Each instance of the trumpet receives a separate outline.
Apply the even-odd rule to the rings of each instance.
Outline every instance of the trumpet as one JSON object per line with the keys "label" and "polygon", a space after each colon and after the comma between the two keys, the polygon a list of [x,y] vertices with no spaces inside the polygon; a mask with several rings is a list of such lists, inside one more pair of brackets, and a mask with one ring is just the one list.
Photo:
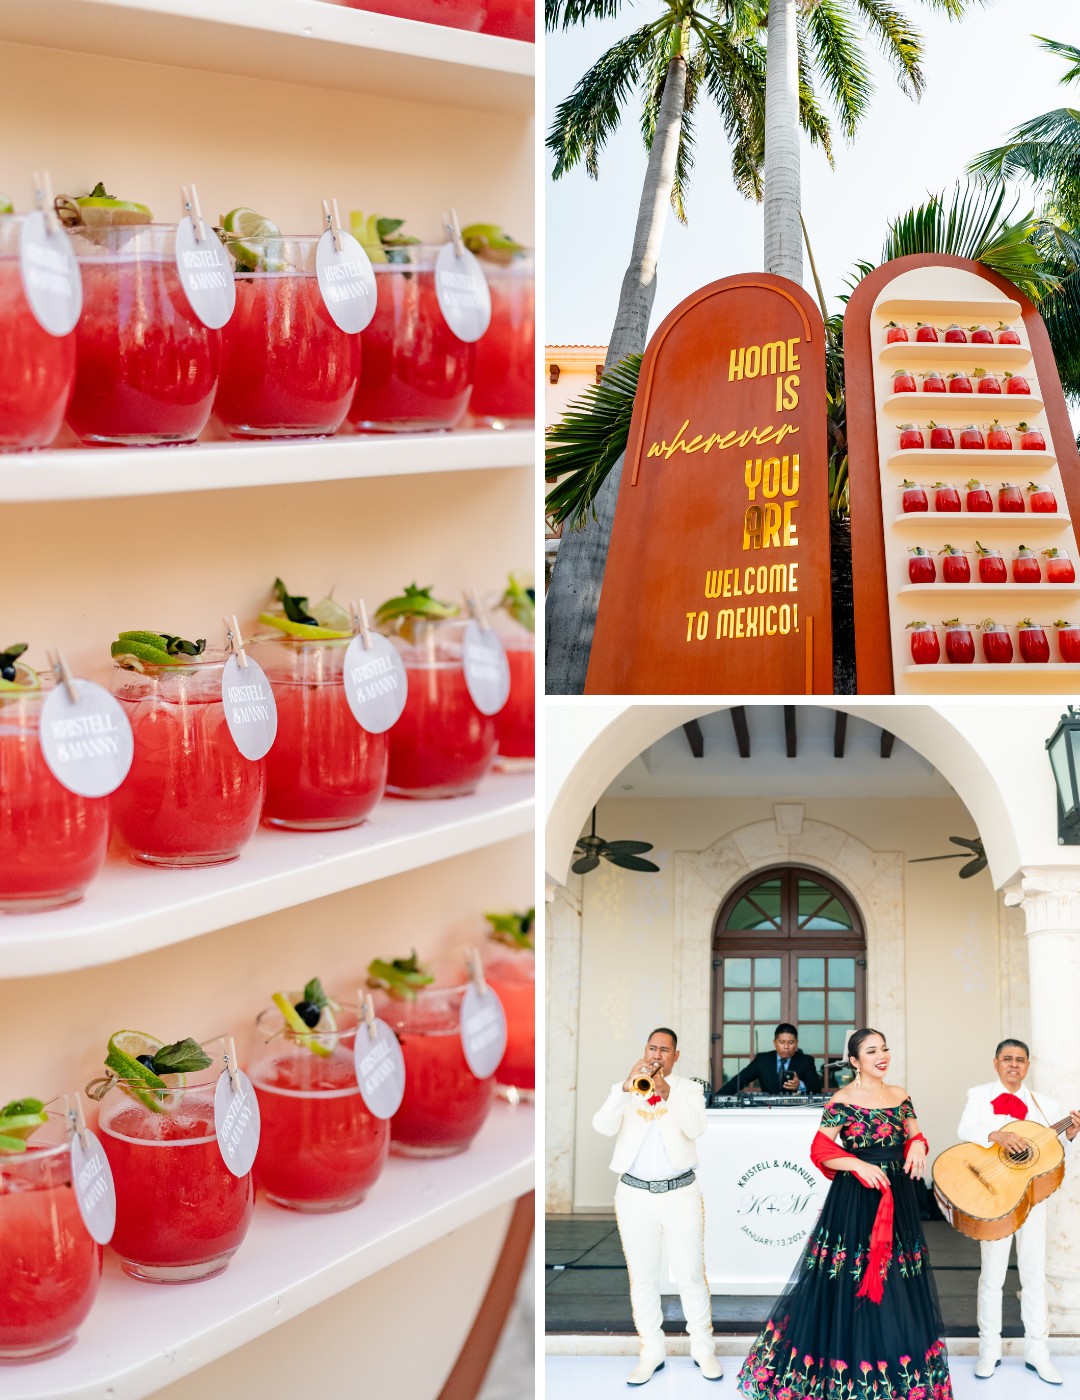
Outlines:
{"label": "trumpet", "polygon": [[659,1066],[655,1063],[651,1068],[651,1073],[641,1073],[635,1076],[632,1082],[632,1091],[646,1098],[655,1092],[655,1084],[654,1077]]}

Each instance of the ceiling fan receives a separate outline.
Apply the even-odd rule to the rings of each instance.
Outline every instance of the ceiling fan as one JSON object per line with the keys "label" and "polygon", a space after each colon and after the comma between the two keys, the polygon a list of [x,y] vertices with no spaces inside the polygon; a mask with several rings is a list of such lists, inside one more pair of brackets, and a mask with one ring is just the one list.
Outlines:
{"label": "ceiling fan", "polygon": [[653,849],[652,843],[633,840],[608,841],[596,835],[596,811],[595,806],[592,812],[591,833],[578,839],[575,849],[576,858],[571,868],[574,873],[584,874],[596,868],[602,858],[621,868],[646,872],[658,872],[660,867],[651,861],[640,858],[641,854]]}
{"label": "ceiling fan", "polygon": [[912,858],[908,863],[914,863],[955,858],[967,859],[968,863],[961,867],[958,873],[961,879],[970,878],[984,869],[988,863],[982,838],[970,839],[952,835],[949,839],[952,843],[966,848],[966,850],[933,857]]}

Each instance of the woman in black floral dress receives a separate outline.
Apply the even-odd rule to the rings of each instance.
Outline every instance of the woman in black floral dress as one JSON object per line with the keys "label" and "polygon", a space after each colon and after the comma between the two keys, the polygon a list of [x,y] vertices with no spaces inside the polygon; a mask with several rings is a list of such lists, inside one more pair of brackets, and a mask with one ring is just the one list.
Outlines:
{"label": "woman in black floral dress", "polygon": [[913,1182],[924,1175],[927,1147],[907,1092],[884,1082],[890,1055],[882,1033],[868,1028],[854,1032],[848,1043],[848,1057],[856,1071],[855,1083],[838,1092],[826,1107],[810,1153],[814,1162],[832,1181],[823,1209],[794,1274],[742,1367],[737,1388],[751,1400],[953,1400],[939,1306]]}

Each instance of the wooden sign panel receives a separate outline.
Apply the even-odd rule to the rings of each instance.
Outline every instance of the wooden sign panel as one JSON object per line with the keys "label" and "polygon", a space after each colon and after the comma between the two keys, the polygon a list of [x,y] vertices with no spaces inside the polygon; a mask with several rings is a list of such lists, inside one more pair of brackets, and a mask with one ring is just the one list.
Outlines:
{"label": "wooden sign panel", "polygon": [[860,282],[847,307],[844,334],[858,693],[959,694],[1074,693],[1080,676],[1080,571],[1074,526],[1080,504],[1080,460],[1045,325],[1032,303],[1011,283],[974,261],[941,255],[917,255],[886,263]]}
{"label": "wooden sign panel", "polygon": [[587,693],[789,694],[832,693],[832,672],[824,330],[818,307],[798,285],[777,276],[757,274],[722,279],[695,292],[668,315],[650,342],[643,361],[602,588],[586,686]]}

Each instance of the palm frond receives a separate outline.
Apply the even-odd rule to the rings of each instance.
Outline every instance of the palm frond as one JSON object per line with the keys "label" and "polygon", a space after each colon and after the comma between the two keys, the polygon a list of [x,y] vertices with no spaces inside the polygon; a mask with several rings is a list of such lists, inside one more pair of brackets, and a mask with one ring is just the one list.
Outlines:
{"label": "palm frond", "polygon": [[969,165],[970,173],[1004,179],[1026,176],[1038,184],[1054,185],[1063,178],[1075,179],[1080,163],[1080,111],[1070,108],[1058,108],[1042,114],[1016,127],[1005,144],[977,155]]}
{"label": "palm frond", "polygon": [[545,29],[550,32],[559,28],[566,29],[572,26],[585,24],[591,20],[612,18],[618,15],[622,7],[622,0],[545,0]]}
{"label": "palm frond", "polygon": [[1035,246],[1060,276],[1059,284],[1040,300],[1039,308],[1048,332],[1062,385],[1067,397],[1075,404],[1080,403],[1080,235],[1045,221],[1038,226],[1033,239]]}
{"label": "palm frond", "polygon": [[849,139],[853,138],[859,121],[868,109],[874,88],[869,70],[864,61],[854,26],[843,0],[818,0],[804,16],[809,43],[813,51],[814,66],[839,116],[841,128]]}
{"label": "palm frond", "polygon": [[687,64],[685,98],[671,194],[672,207],[680,223],[685,225],[687,221],[685,202],[695,158],[696,135],[694,115],[704,68],[703,56],[698,52]]}
{"label": "palm frond", "polygon": [[1059,81],[1063,84],[1080,79],[1080,47],[1060,41],[1053,40],[1047,37],[1034,35],[1044,50],[1064,59],[1071,65]]}
{"label": "palm frond", "polygon": [[626,446],[643,355],[635,354],[617,363],[606,372],[601,383],[590,387],[568,405],[560,422],[548,430],[545,452],[545,478],[557,482],[546,498],[547,514],[557,523],[569,522],[570,528],[579,528],[587,524],[595,495]]}
{"label": "palm frond", "polygon": [[800,121],[811,145],[822,149],[830,166],[834,166],[834,157],[830,124],[812,83],[809,63],[801,63],[800,70],[799,99]]}
{"label": "palm frond", "polygon": [[552,176],[556,180],[582,162],[591,178],[598,178],[598,158],[608,139],[618,126],[623,105],[658,46],[664,50],[664,30],[650,23],[618,41],[580,79],[569,97],[557,106],[546,144],[556,158]]}
{"label": "palm frond", "polygon": [[762,192],[761,174],[764,156],[765,82],[765,48],[758,37],[742,38],[723,26],[712,25],[696,28],[707,58],[703,78],[705,90],[718,109],[732,149],[732,176],[736,189],[747,198],[760,200]]}
{"label": "palm frond", "polygon": [[880,49],[895,71],[899,87],[909,96],[916,99],[922,95],[926,81],[921,65],[924,52],[923,36],[910,22],[905,14],[884,0],[854,0],[856,10],[862,17],[868,31],[878,39]]}

